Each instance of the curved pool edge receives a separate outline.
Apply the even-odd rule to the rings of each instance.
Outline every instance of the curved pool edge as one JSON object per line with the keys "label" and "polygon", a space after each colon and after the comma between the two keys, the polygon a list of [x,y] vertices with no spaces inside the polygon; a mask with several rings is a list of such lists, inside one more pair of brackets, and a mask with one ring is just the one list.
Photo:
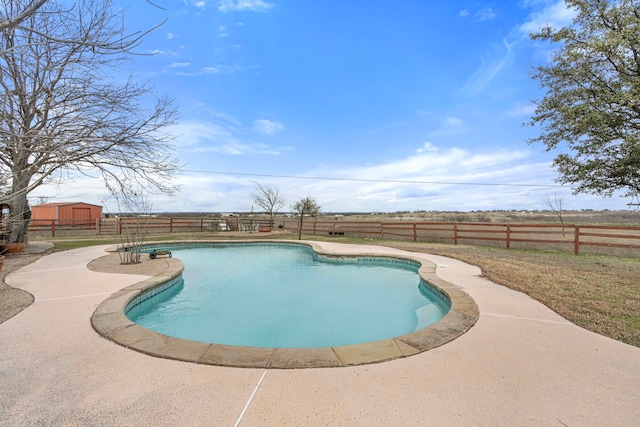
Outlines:
{"label": "curved pool edge", "polygon": [[[322,246],[322,242],[278,240],[278,243],[309,245],[316,253],[327,256],[359,256],[388,257],[414,261],[421,265],[418,272],[421,278],[450,301],[450,310],[437,322],[421,330],[389,339],[353,345],[318,348],[267,348],[234,346],[193,341],[167,336],[147,329],[131,321],[125,314],[126,307],[136,297],[146,291],[174,279],[182,274],[185,265],[177,258],[166,258],[169,264],[168,268],[160,274],[117,291],[98,305],[91,318],[93,329],[107,339],[132,350],[158,357],[201,364],[235,367],[280,369],[338,367],[377,363],[415,355],[448,343],[467,332],[479,319],[479,310],[474,300],[459,287],[438,277],[435,264],[408,252],[396,253],[338,251],[341,246],[352,248],[357,245],[330,244],[331,251]],[[235,241],[197,241],[197,243],[239,243]],[[161,243],[192,243],[188,241],[150,242],[150,244]],[[264,242],[264,240],[242,240],[243,243],[254,242]]]}

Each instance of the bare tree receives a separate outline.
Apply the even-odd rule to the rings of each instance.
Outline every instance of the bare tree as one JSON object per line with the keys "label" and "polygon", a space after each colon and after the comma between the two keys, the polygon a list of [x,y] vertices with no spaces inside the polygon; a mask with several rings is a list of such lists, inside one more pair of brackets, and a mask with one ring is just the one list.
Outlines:
{"label": "bare tree", "polygon": [[[170,181],[179,168],[170,144],[172,138],[164,129],[174,122],[178,113],[167,96],[154,96],[147,84],[136,82],[132,77],[122,80],[108,73],[129,56],[129,49],[138,42],[125,34],[122,17],[111,10],[110,1],[87,0],[75,3],[66,11],[54,0],[41,5],[37,13],[25,17],[20,25],[7,28],[0,33],[0,175],[9,176],[8,190],[0,200],[10,205],[11,215],[4,234],[8,242],[25,241],[30,215],[27,195],[36,188],[55,179],[62,183],[69,174],[76,173],[103,178],[106,186],[112,193],[127,197],[141,185],[150,192],[172,193],[177,189]],[[4,11],[23,11],[34,2],[25,0],[4,1]]]}
{"label": "bare tree", "polygon": [[633,208],[637,211],[639,211],[640,209],[640,194],[638,193],[636,193],[631,196],[631,201],[627,204],[631,210],[631,208]]}
{"label": "bare tree", "polygon": [[21,3],[12,7],[14,2],[5,0],[2,3],[0,13],[0,31],[3,31],[20,26],[23,21],[29,17],[33,16],[48,0],[40,0],[24,2]]}
{"label": "bare tree", "polygon": [[298,213],[299,217],[298,240],[301,240],[302,227],[305,215],[316,217],[320,210],[320,206],[311,195],[300,199],[292,205],[292,210]]}
{"label": "bare tree", "polygon": [[273,228],[274,221],[274,217],[285,204],[285,200],[277,187],[263,187],[259,182],[254,182],[256,186],[256,190],[252,193],[253,203],[262,208],[265,212],[269,214],[270,220],[270,227]]}
{"label": "bare tree", "polygon": [[50,198],[45,196],[39,196],[37,199],[36,203],[39,204],[46,204],[50,202]]}
{"label": "bare tree", "polygon": [[[65,38],[60,35],[41,32],[39,28],[29,26],[32,22],[43,18],[39,15],[52,14],[64,15],[66,19],[75,20],[76,25],[82,25],[82,21],[76,19],[87,9],[85,4],[91,4],[94,0],[84,0],[71,4],[54,0],[0,0],[0,32],[12,29],[18,29],[35,32],[40,36],[58,42],[76,45],[81,45],[108,50],[130,50],[139,45],[145,35],[164,24],[166,20],[155,26],[144,31],[137,31],[120,35],[119,41],[111,40],[106,43],[100,40],[93,40],[85,38]],[[149,5],[159,9],[164,9],[156,3],[146,0]],[[105,1],[106,6],[111,6],[111,1]],[[42,7],[47,3],[47,8]]]}
{"label": "bare tree", "polygon": [[565,235],[565,230],[563,216],[563,195],[556,193],[555,192],[552,196],[548,196],[545,200],[545,204],[552,210],[559,219],[562,226],[562,232],[563,238]]}
{"label": "bare tree", "polygon": [[[136,264],[141,262],[142,253],[142,249],[149,231],[149,215],[152,206],[147,196],[142,188],[139,188],[137,192],[133,192],[124,197],[116,196],[116,200],[120,215],[118,216],[119,226],[119,235],[120,243],[118,252],[120,257],[121,264]],[[122,215],[124,212],[133,214],[131,217]]]}

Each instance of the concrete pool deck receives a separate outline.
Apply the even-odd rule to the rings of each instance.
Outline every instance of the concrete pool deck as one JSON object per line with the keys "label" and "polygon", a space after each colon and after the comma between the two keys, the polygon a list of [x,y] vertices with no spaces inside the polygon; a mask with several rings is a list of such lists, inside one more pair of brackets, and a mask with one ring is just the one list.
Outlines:
{"label": "concrete pool deck", "polygon": [[[436,275],[462,288],[475,300],[481,313],[476,324],[463,335],[445,345],[408,357],[371,365],[287,370],[234,368],[195,364],[149,356],[123,347],[99,336],[89,322],[95,309],[107,297],[125,287],[150,278],[143,275],[100,273],[87,269],[87,263],[104,255],[105,245],[50,254],[6,277],[9,285],[33,293],[36,302],[0,326],[0,424],[14,426],[34,425],[277,426],[469,425],[624,426],[640,424],[640,349],[579,328],[524,294],[512,291],[480,277],[480,269],[453,259],[374,246],[357,245],[348,250],[409,255],[436,263]],[[320,243],[328,251],[336,244]]]}

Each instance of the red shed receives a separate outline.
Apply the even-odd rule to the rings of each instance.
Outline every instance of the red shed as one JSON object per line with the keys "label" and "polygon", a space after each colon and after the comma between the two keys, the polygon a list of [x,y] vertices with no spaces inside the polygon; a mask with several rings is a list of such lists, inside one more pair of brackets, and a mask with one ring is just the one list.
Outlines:
{"label": "red shed", "polygon": [[102,218],[102,206],[95,205],[81,202],[57,202],[38,205],[32,207],[32,223],[38,224],[40,220],[56,220],[58,224],[93,224],[97,218]]}

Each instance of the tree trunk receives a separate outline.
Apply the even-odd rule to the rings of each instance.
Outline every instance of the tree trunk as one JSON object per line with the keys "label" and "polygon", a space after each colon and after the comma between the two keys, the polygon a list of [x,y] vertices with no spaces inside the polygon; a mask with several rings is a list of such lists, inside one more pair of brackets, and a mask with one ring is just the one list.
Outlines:
{"label": "tree trunk", "polygon": [[7,243],[22,243],[27,241],[27,237],[28,229],[31,217],[31,210],[28,203],[26,188],[28,187],[31,177],[27,174],[20,173],[14,174],[13,178],[11,198],[9,202],[10,213],[6,225],[6,230],[5,232]]}
{"label": "tree trunk", "polygon": [[301,236],[303,223],[304,214],[304,210],[303,210],[300,215],[298,235],[298,240],[301,240]]}

